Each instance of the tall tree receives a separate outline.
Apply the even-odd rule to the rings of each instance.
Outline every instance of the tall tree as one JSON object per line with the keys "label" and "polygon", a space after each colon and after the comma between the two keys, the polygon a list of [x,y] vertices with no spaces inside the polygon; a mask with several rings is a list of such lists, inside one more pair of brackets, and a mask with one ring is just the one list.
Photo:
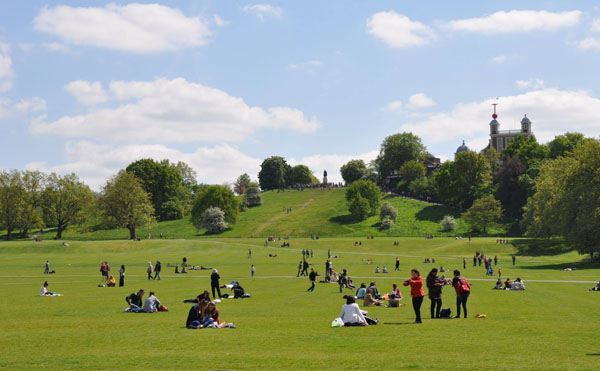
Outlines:
{"label": "tall tree", "polygon": [[271,190],[285,187],[290,167],[284,158],[277,156],[273,156],[264,160],[261,165],[261,169],[258,175],[260,187],[264,190]]}
{"label": "tall tree", "polygon": [[234,191],[239,195],[245,194],[247,191],[249,187],[252,182],[250,177],[246,172],[238,177],[234,183]]}
{"label": "tall tree", "polygon": [[80,181],[77,175],[73,174],[62,176],[53,173],[48,176],[47,183],[42,196],[43,201],[44,217],[47,225],[57,226],[57,230],[56,239],[62,238],[62,234],[70,224],[80,224],[86,221],[89,214],[95,203],[95,197],[87,185]]}
{"label": "tall tree", "polygon": [[503,163],[494,174],[494,179],[496,186],[495,196],[502,204],[505,215],[513,217],[520,217],[522,214],[522,210],[527,200],[527,184],[521,181],[522,177],[526,172],[527,168],[525,164],[519,159],[518,155],[506,157]]}
{"label": "tall tree", "polygon": [[[360,220],[364,219],[368,215],[376,215],[378,212],[381,199],[381,192],[378,186],[374,182],[367,180],[358,180],[353,183],[346,189],[345,196],[351,213]],[[369,206],[366,214],[363,213],[363,209],[365,199]],[[353,210],[357,210],[356,215]],[[359,209],[361,213],[357,213]]]}
{"label": "tall tree", "polygon": [[473,230],[482,231],[485,233],[488,226],[496,222],[501,216],[502,211],[500,202],[491,195],[486,195],[474,201],[472,205],[464,215],[465,220],[470,224]]}
{"label": "tall tree", "polygon": [[576,146],[580,143],[585,139],[584,135],[580,133],[575,133],[569,132],[565,134],[557,136],[551,141],[548,143],[549,153],[549,157],[553,159],[571,154]]}
{"label": "tall tree", "polygon": [[308,167],[304,165],[296,165],[289,170],[288,182],[287,185],[290,186],[301,185],[305,185],[312,184],[312,180],[313,176],[312,173]]}
{"label": "tall tree", "polygon": [[470,151],[466,151],[457,154],[454,162],[447,162],[436,172],[435,176],[439,197],[442,202],[454,204],[461,207],[466,208],[470,207],[474,200],[486,194],[491,193],[492,189],[490,165],[487,158],[483,155]]}
{"label": "tall tree", "polygon": [[401,133],[386,137],[381,146],[379,155],[376,160],[377,168],[381,180],[398,170],[406,162],[412,160],[423,161],[426,155],[426,147],[421,143],[421,139],[411,133]]}
{"label": "tall tree", "polygon": [[0,224],[7,232],[6,239],[10,240],[12,236],[12,232],[18,228],[19,226],[22,211],[25,205],[24,191],[20,174],[18,171],[15,170],[10,172],[4,171],[0,173]]}
{"label": "tall tree", "polygon": [[538,143],[536,138],[532,135],[526,137],[522,135],[518,135],[512,140],[506,148],[502,151],[501,156],[503,158],[518,155],[520,159],[524,164],[528,165],[533,162],[538,161],[543,161],[549,157],[549,150],[547,146]]}
{"label": "tall tree", "polygon": [[236,222],[239,212],[239,201],[229,187],[215,185],[207,187],[204,191],[197,195],[194,204],[191,215],[191,222],[198,229],[200,229],[202,225],[202,218],[205,211],[211,207],[217,207],[225,213],[225,221],[231,224]]}
{"label": "tall tree", "polygon": [[399,170],[398,173],[400,177],[400,181],[397,186],[399,191],[408,191],[410,183],[417,179],[425,177],[426,171],[424,164],[420,161],[413,160],[409,160],[402,165]]}
{"label": "tall tree", "polygon": [[30,230],[34,228],[41,228],[44,224],[42,217],[42,193],[46,177],[42,172],[36,171],[24,171],[22,174],[22,183],[24,194],[24,204],[21,212],[19,226],[21,233],[21,238],[25,238]]}
{"label": "tall tree", "polygon": [[350,184],[355,181],[359,180],[363,178],[367,172],[367,167],[364,161],[360,159],[354,159],[341,166],[340,171],[342,177],[346,183],[346,184]]}
{"label": "tall tree", "polygon": [[149,195],[143,188],[139,179],[131,173],[126,171],[120,171],[118,174],[110,179],[103,188],[103,192],[99,204],[102,211],[106,224],[110,226],[126,228],[129,230],[131,239],[136,239],[136,228],[149,225],[154,222],[153,214],[154,210]]}

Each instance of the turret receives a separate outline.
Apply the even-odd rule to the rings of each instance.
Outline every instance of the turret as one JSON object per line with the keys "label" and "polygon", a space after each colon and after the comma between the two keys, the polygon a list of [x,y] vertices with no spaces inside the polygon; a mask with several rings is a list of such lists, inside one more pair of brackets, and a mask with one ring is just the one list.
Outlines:
{"label": "turret", "polygon": [[521,123],[521,133],[523,133],[525,135],[529,135],[531,132],[531,124],[532,124],[528,117],[527,118],[526,113],[523,118],[520,123]]}
{"label": "turret", "polygon": [[498,116],[496,112],[496,107],[497,103],[495,103],[493,104],[494,108],[494,111],[492,115],[493,120],[490,123],[490,133],[491,135],[498,134],[499,128],[499,122],[496,120]]}

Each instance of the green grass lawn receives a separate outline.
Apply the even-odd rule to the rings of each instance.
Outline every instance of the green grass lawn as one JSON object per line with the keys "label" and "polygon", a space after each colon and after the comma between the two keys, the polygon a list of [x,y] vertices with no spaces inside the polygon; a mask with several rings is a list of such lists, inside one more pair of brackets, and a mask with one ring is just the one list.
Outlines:
{"label": "green grass lawn", "polygon": [[[388,195],[382,201],[389,202],[397,208],[399,213],[395,226],[390,231],[380,231],[378,227],[379,219],[378,214],[360,222],[353,220],[348,211],[343,187],[330,190],[308,189],[301,191],[288,191],[284,192],[270,191],[262,193],[263,204],[241,213],[236,224],[218,237],[261,237],[274,236],[307,237],[313,234],[321,236],[347,236],[364,237],[368,235],[385,236],[421,237],[430,234],[441,236],[468,235],[469,227],[461,218],[462,211],[454,208]],[[157,223],[151,227],[138,229],[138,236],[145,237],[149,233],[156,238],[161,233],[168,238],[194,238],[204,235],[194,228],[187,217],[180,220]],[[89,227],[71,227],[62,236],[67,239],[86,240],[108,240],[129,238],[129,233],[126,229],[90,231]],[[457,221],[457,229],[452,232],[442,232],[439,224],[445,215],[453,215]],[[493,236],[505,236],[510,226],[510,221],[504,221],[498,225],[491,227],[488,232]],[[49,231],[41,237],[49,240],[55,235],[55,231]],[[289,208],[293,209],[291,213],[285,212]]]}
{"label": "green grass lawn", "polygon": [[[70,246],[63,247],[56,241],[33,242],[25,241],[0,243],[0,290],[4,300],[0,308],[0,368],[14,369],[37,368],[68,369],[355,369],[359,368],[470,369],[598,369],[600,349],[597,305],[600,293],[587,291],[600,277],[597,267],[560,245],[528,240],[513,240],[511,245],[498,245],[495,238],[475,239],[471,242],[449,238],[388,238],[362,239],[362,247],[355,247],[353,238],[290,239],[291,248],[279,248],[279,242],[263,248],[263,239],[209,238],[190,240],[108,241],[69,241]],[[463,272],[472,285],[468,319],[428,320],[429,300],[425,299],[423,307],[424,323],[416,326],[407,288],[401,287],[407,308],[368,308],[370,316],[380,318],[380,325],[361,328],[330,328],[331,322],[338,315],[344,302],[336,284],[318,284],[314,293],[308,293],[309,279],[295,277],[301,248],[314,249],[315,257],[310,260],[321,273],[329,250],[340,258],[334,259],[334,269],[346,268],[357,283],[376,280],[381,292],[390,292],[392,283],[400,283],[408,277],[410,268],[418,268],[424,276],[434,265],[423,263],[424,257],[436,258],[436,267],[462,268],[462,258],[467,257],[467,269]],[[191,271],[186,275],[176,275],[166,264],[180,262],[183,256],[192,264],[219,268],[223,284],[235,279],[240,281],[253,298],[238,300],[225,300],[219,304],[222,320],[235,323],[236,329],[186,330],[184,326],[189,306],[181,301],[210,288],[209,271]],[[528,289],[524,292],[494,291],[482,268],[472,266],[470,258],[476,250],[498,256],[504,277],[522,277]],[[153,314],[126,314],[124,297],[140,288],[154,290],[170,312]],[[100,281],[99,264],[108,259],[115,274],[121,264],[127,265],[126,288],[96,287]],[[144,270],[149,260],[163,262],[163,281],[146,281]],[[38,297],[37,293],[44,280],[49,280],[50,289],[65,295],[61,297]],[[446,287],[443,295],[444,305],[456,310],[453,289]],[[46,276],[42,274],[46,258],[58,274]],[[386,265],[391,271],[388,275],[374,274],[375,265]],[[392,271],[396,255],[401,259],[401,272]],[[256,264],[256,278],[250,279],[250,264]],[[518,253],[516,267],[510,264],[511,253]],[[559,270],[567,266],[579,268],[571,273]],[[486,313],[487,319],[474,319],[475,313]],[[253,259],[247,259],[248,248],[252,249]],[[372,259],[374,264],[368,266],[363,259]]]}

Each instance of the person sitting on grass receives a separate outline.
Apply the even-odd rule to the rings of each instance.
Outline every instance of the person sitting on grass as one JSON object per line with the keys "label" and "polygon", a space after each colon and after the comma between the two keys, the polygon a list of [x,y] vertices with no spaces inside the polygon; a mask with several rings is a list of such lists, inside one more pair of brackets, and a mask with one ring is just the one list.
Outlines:
{"label": "person sitting on grass", "polygon": [[106,282],[107,282],[107,287],[115,287],[116,283],[114,276],[110,275]]}
{"label": "person sitting on grass", "polygon": [[39,294],[41,296],[61,296],[61,295],[54,292],[52,292],[48,291],[48,287],[49,285],[47,281],[45,281],[43,285],[40,289]]}
{"label": "person sitting on grass", "polygon": [[378,306],[382,305],[382,303],[373,297],[373,290],[369,288],[364,298],[364,302],[363,305],[366,306]]}
{"label": "person sitting on grass", "polygon": [[510,280],[510,278],[507,278],[504,283],[504,286],[505,290],[510,290],[512,286],[512,284]]}
{"label": "person sitting on grass", "polygon": [[594,287],[589,289],[589,291],[600,291],[600,280]]}
{"label": "person sitting on grass", "polygon": [[126,297],[126,300],[129,306],[129,308],[128,308],[130,312],[140,312],[142,308],[142,298],[144,294],[145,293],[143,289],[140,289],[137,293],[133,293]]}
{"label": "person sitting on grass", "polygon": [[518,278],[512,283],[511,288],[511,290],[524,291],[525,289],[525,288],[524,284],[520,278]]}
{"label": "person sitting on grass", "polygon": [[504,289],[503,284],[500,278],[499,277],[494,288],[492,289],[497,290],[502,290]]}
{"label": "person sitting on grass", "polygon": [[360,287],[357,291],[356,294],[357,299],[364,299],[367,290],[366,285],[365,283],[361,283]]}
{"label": "person sitting on grass", "polygon": [[355,297],[350,295],[344,295],[343,299],[346,299],[346,304],[343,305],[339,318],[341,318],[345,326],[359,326],[376,325],[379,321],[377,318],[373,320],[364,315],[363,312],[355,302]]}
{"label": "person sitting on grass", "polygon": [[392,292],[387,296],[390,298],[398,299],[402,299],[403,298],[401,293],[397,285],[397,284],[394,283],[392,286]]}
{"label": "person sitting on grass", "polygon": [[152,313],[157,312],[160,305],[160,302],[153,291],[151,291],[146,299],[142,310],[146,313]]}
{"label": "person sitting on grass", "polygon": [[383,265],[382,272],[383,273],[388,273],[388,271],[386,267],[384,266]]}
{"label": "person sitting on grass", "polygon": [[201,300],[211,301],[210,300],[210,293],[206,289],[202,294],[200,294],[194,299],[186,299],[185,298],[184,303],[197,303]]}
{"label": "person sitting on grass", "polygon": [[381,299],[381,295],[380,295],[376,286],[376,282],[371,282],[369,287],[367,288],[367,292],[370,288],[372,291],[372,295],[374,299]]}
{"label": "person sitting on grass", "polygon": [[230,289],[234,291],[234,298],[241,298],[245,296],[245,291],[243,287],[236,281],[233,285],[232,289]]}
{"label": "person sitting on grass", "polygon": [[347,271],[344,267],[343,271],[340,276],[338,281],[340,293],[342,292],[343,288],[351,288],[348,286],[348,282],[349,278],[347,272]]}

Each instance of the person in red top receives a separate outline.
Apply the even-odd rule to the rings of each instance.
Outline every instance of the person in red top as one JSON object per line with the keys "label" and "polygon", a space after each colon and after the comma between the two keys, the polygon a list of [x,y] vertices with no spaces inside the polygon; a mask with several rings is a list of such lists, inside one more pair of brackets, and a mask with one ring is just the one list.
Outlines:
{"label": "person in red top", "polygon": [[411,286],[411,292],[413,307],[416,317],[415,323],[422,323],[421,319],[420,310],[423,301],[424,295],[423,284],[423,280],[418,270],[412,268],[411,273],[411,277],[402,284],[405,286]]}
{"label": "person in red top", "polygon": [[454,318],[460,318],[461,310],[461,304],[464,311],[464,318],[467,318],[467,300],[470,295],[470,286],[466,279],[460,275],[460,271],[454,269],[454,277],[452,283],[452,285],[455,289],[457,296],[456,304],[457,306],[457,314]]}

